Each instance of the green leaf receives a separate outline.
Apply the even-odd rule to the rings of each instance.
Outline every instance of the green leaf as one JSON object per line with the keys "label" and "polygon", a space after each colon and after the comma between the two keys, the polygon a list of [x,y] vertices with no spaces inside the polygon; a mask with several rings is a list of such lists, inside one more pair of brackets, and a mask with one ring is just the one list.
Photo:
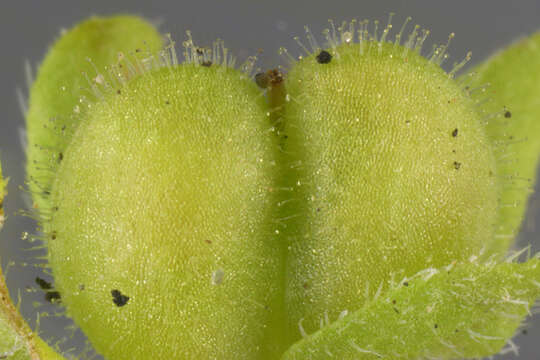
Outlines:
{"label": "green leaf", "polygon": [[138,16],[92,17],[68,30],[63,32],[59,38],[52,46],[40,67],[30,91],[29,108],[26,120],[28,138],[27,159],[27,175],[30,180],[29,185],[36,206],[45,213],[49,210],[48,193],[57,167],[63,156],[63,152],[80,120],[82,114],[90,108],[92,103],[101,96],[97,86],[117,86],[122,79],[128,76],[134,65],[124,61],[128,54],[136,52],[135,57],[147,56],[161,48],[162,44],[161,36],[151,24],[139,17]]}
{"label": "green leaf", "polygon": [[[487,121],[486,130],[494,146],[497,165],[497,174],[501,180],[502,188],[497,224],[495,241],[492,245],[493,251],[503,253],[511,244],[518,232],[524,216],[528,197],[534,185],[540,152],[540,85],[540,32],[528,37],[524,38],[494,55],[473,71],[478,73],[470,85],[471,91],[475,92],[480,101],[489,100],[482,106]],[[485,91],[478,90],[487,86]]]}
{"label": "green leaf", "polygon": [[283,356],[281,360],[304,359],[374,359],[387,358],[398,359],[437,358],[444,359],[485,357],[497,353],[514,333],[536,299],[540,294],[540,260],[533,259],[525,263],[482,264],[464,263],[437,270],[428,269],[398,283],[382,297],[373,300],[357,311],[338,320],[294,344]]}

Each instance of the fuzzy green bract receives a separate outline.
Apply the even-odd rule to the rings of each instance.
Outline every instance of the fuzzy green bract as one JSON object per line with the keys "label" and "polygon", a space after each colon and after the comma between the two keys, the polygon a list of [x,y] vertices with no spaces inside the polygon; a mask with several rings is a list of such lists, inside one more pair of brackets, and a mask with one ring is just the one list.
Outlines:
{"label": "fuzzy green bract", "polygon": [[37,77],[30,90],[29,107],[26,120],[28,138],[27,159],[27,173],[29,180],[29,186],[36,207],[48,214],[50,205],[47,199],[56,168],[61,160],[63,150],[69,142],[71,135],[79,120],[80,114],[87,111],[88,105],[95,99],[90,88],[97,83],[104,83],[110,81],[108,77],[96,77],[98,71],[106,75],[105,67],[113,71],[112,65],[119,65],[114,71],[122,72],[126,71],[127,64],[119,61],[119,54],[134,52],[138,49],[141,53],[154,52],[160,49],[162,45],[161,35],[146,21],[134,16],[116,16],[107,18],[93,17],[77,25],[72,29],[64,32],[51,47],[38,72]]}
{"label": "fuzzy green bract", "polygon": [[207,67],[190,63],[147,73],[106,96],[81,123],[66,150],[53,187],[51,201],[57,209],[47,227],[51,239],[48,244],[50,262],[58,289],[70,315],[88,336],[97,350],[109,359],[178,359],[182,358],[219,359],[275,359],[282,350],[279,346],[281,315],[282,250],[274,230],[276,148],[271,137],[266,105],[255,84],[239,71],[217,64]]}
{"label": "fuzzy green bract", "polygon": [[519,231],[526,207],[528,197],[535,183],[538,160],[540,152],[540,99],[540,32],[523,39],[496,54],[474,69],[476,73],[470,86],[471,91],[478,92],[478,88],[486,86],[483,96],[489,99],[483,107],[487,121],[486,130],[495,148],[497,163],[497,173],[500,177],[503,190],[496,231],[497,240],[493,245],[495,251],[505,252]]}
{"label": "fuzzy green bract", "polygon": [[415,51],[392,44],[372,42],[346,43],[328,49],[332,61],[322,64],[316,53],[299,61],[290,69],[286,83],[289,101],[285,104],[283,154],[291,169],[285,185],[294,190],[283,198],[291,200],[284,216],[295,215],[284,231],[292,240],[289,247],[287,269],[288,335],[299,339],[302,329],[309,334],[320,328],[325,319],[336,320],[341,313],[355,310],[379,292],[386,291],[390,280],[409,276],[428,267],[438,267],[475,256],[492,240],[497,204],[497,193],[493,155],[473,102],[437,64],[430,62]]}
{"label": "fuzzy green bract", "polygon": [[445,359],[482,358],[493,355],[505,345],[540,294],[540,268],[538,259],[533,259],[525,263],[486,264],[466,263],[439,269],[428,269],[403,282],[397,284],[381,297],[368,303],[363,307],[293,345],[283,356],[282,360],[303,359],[350,359],[365,360],[386,358],[397,359],[421,359],[430,358]]}

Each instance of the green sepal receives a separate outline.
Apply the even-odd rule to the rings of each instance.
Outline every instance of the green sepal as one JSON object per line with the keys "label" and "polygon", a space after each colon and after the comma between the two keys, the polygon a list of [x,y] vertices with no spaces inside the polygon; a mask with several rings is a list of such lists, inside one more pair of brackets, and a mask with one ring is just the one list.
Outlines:
{"label": "green sepal", "polygon": [[404,359],[431,358],[446,359],[487,357],[499,352],[514,333],[540,293],[540,261],[536,258],[524,263],[481,264],[465,263],[441,269],[428,269],[398,283],[383,296],[368,303],[361,309],[338,320],[294,344],[283,356],[281,360],[302,359],[377,359],[381,358]]}

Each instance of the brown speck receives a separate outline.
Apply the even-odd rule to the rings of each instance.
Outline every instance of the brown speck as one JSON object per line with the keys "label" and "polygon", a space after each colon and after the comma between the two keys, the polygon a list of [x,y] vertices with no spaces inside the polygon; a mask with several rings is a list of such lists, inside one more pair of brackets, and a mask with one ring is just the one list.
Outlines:
{"label": "brown speck", "polygon": [[316,211],[319,212],[321,211],[321,208],[317,208]]}
{"label": "brown speck", "polygon": [[57,232],[56,231],[52,231],[51,234],[51,238],[52,240],[56,240],[57,236]]}
{"label": "brown speck", "polygon": [[512,115],[510,111],[506,111],[504,114],[504,117],[507,118],[511,118]]}
{"label": "brown speck", "polygon": [[206,243],[211,244],[212,244],[212,241],[207,239],[208,240],[205,240]]}
{"label": "brown speck", "polygon": [[276,86],[281,84],[284,80],[283,74],[278,70],[280,69],[272,69],[266,72],[269,79],[269,82],[271,86]]}
{"label": "brown speck", "polygon": [[434,324],[434,328],[437,329],[438,328],[438,324]]}
{"label": "brown speck", "polygon": [[452,132],[452,136],[455,137],[457,137],[458,133],[458,129],[456,127]]}
{"label": "brown speck", "polygon": [[332,55],[328,52],[324,50],[322,50],[316,57],[317,62],[320,64],[326,64],[330,63],[332,59]]}
{"label": "brown speck", "polygon": [[455,160],[453,164],[455,169],[458,170],[460,169],[461,165],[461,163],[456,161]]}
{"label": "brown speck", "polygon": [[58,162],[61,162],[63,159],[63,154],[61,151],[58,156]]}
{"label": "brown speck", "polygon": [[399,310],[395,307],[393,307],[393,310],[398,314],[399,314]]}
{"label": "brown speck", "polygon": [[79,291],[84,291],[85,289],[85,285],[83,284],[79,284],[78,289],[79,287]]}
{"label": "brown speck", "polygon": [[119,89],[115,92],[120,95],[121,94],[121,90]]}
{"label": "brown speck", "polygon": [[201,66],[206,67],[211,67],[212,63],[211,61],[203,61],[201,64]]}
{"label": "brown speck", "polygon": [[309,287],[309,285],[306,281],[303,285],[304,290],[305,289],[308,289]]}
{"label": "brown speck", "polygon": [[394,300],[396,299],[392,300],[392,304],[396,304],[396,300]]}
{"label": "brown speck", "polygon": [[403,286],[408,287],[409,285],[409,284],[407,281],[403,283]]}
{"label": "brown speck", "polygon": [[127,304],[130,298],[128,296],[124,295],[118,290],[117,291],[116,289],[111,291],[111,294],[113,298],[113,302],[116,306],[121,307]]}

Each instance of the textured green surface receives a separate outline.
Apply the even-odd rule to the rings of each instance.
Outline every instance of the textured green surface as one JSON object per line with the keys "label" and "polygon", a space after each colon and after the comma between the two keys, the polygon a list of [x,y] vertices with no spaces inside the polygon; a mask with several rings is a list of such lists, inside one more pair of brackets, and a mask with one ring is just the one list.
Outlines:
{"label": "textured green surface", "polygon": [[[72,29],[63,33],[50,49],[39,69],[36,80],[31,88],[27,118],[28,147],[27,152],[27,173],[30,180],[29,186],[37,207],[47,213],[49,209],[47,198],[57,165],[61,158],[61,154],[68,143],[80,117],[79,113],[83,113],[95,97],[90,87],[110,80],[104,67],[118,63],[119,51],[127,54],[142,48],[141,54],[149,50],[153,52],[159,50],[162,44],[160,34],[146,21],[134,16],[117,16],[107,18],[93,17],[79,24]],[[125,71],[125,62],[119,71]],[[97,71],[101,72],[104,77],[98,77]],[[83,97],[88,100],[80,102]]]}
{"label": "textured green surface", "polygon": [[496,149],[497,167],[498,176],[502,179],[503,190],[496,233],[497,241],[493,244],[496,251],[505,251],[512,242],[519,231],[526,207],[528,197],[532,190],[535,182],[540,146],[540,32],[530,37],[524,38],[493,56],[474,70],[478,74],[471,86],[471,90],[489,84],[485,92],[477,96],[481,100],[490,99],[482,108],[488,118],[486,130]]}
{"label": "textured green surface", "polygon": [[[238,71],[218,66],[181,65],[150,73],[129,83],[119,94],[111,94],[95,106],[79,127],[66,151],[53,187],[52,202],[58,208],[47,228],[49,235],[49,257],[56,284],[69,313],[88,336],[97,350],[110,359],[178,359],[182,358],[217,359],[276,359],[280,353],[281,313],[282,250],[275,229],[275,147],[264,102],[256,85]],[[115,306],[111,293],[114,289],[129,297],[127,304],[121,307]]]}
{"label": "textured green surface", "polygon": [[297,343],[286,352],[282,359],[353,359],[362,360],[386,358],[391,359],[423,359],[427,358],[448,359],[481,358],[497,353],[512,335],[540,294],[540,268],[538,258],[523,264],[480,265],[469,263],[436,270],[432,269],[397,284],[385,295],[368,303],[361,309],[341,319]]}
{"label": "textured green surface", "polygon": [[386,290],[390,279],[411,275],[427,267],[437,267],[475,255],[492,240],[497,203],[494,162],[490,148],[472,101],[441,68],[410,50],[405,57],[403,48],[386,43],[379,47],[371,41],[360,56],[360,44],[344,44],[330,51],[334,56],[329,64],[320,64],[311,56],[299,61],[290,70],[286,83],[289,99],[285,107],[283,161],[290,168],[282,186],[292,190],[283,196],[283,218],[290,219],[283,233],[290,240],[287,268],[288,337],[300,338],[299,322],[308,334],[318,329],[326,317],[333,321],[344,311],[354,311],[377,292]]}

